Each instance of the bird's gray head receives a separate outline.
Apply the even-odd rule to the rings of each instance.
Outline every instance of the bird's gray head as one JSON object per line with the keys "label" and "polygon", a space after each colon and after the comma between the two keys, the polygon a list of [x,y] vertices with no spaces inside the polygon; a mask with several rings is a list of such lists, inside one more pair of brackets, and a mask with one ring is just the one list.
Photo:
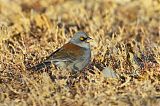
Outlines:
{"label": "bird's gray head", "polygon": [[72,38],[71,37],[70,43],[76,44],[77,45],[81,47],[88,48],[90,48],[89,42],[86,42],[91,39],[85,32],[77,32],[77,34],[76,32]]}

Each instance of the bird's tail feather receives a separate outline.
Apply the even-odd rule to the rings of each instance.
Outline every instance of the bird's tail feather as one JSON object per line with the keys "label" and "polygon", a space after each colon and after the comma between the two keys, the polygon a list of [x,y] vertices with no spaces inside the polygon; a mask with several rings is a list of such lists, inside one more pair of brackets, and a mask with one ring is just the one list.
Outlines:
{"label": "bird's tail feather", "polygon": [[51,65],[51,62],[44,62],[40,63],[28,69],[30,70],[37,71],[43,68],[47,67]]}

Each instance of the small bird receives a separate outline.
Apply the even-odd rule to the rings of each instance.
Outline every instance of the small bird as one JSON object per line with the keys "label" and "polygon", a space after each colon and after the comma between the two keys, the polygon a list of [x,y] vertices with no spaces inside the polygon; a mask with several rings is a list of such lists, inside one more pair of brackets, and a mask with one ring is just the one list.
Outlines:
{"label": "small bird", "polygon": [[52,64],[53,64],[57,67],[59,67],[65,69],[69,69],[75,72],[83,70],[89,63],[91,58],[91,51],[89,42],[86,42],[91,39],[85,32],[76,32],[72,38],[71,38],[69,42],[65,44],[60,48],[58,49],[45,59],[45,60],[38,64],[30,68],[32,70],[36,71],[46,67],[48,67]]}

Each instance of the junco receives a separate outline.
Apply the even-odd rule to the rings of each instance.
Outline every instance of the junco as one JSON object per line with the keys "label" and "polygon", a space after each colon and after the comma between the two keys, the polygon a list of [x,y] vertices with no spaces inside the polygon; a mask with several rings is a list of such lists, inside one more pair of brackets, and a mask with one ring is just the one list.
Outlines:
{"label": "junco", "polygon": [[65,44],[60,48],[54,52],[42,62],[38,64],[35,66],[31,67],[31,70],[35,70],[33,71],[39,70],[46,67],[51,66],[49,65],[53,64],[57,67],[63,68],[65,69],[69,69],[73,71],[80,71],[84,69],[89,63],[90,62],[91,54],[90,46],[89,42],[86,42],[90,39],[92,39],[84,32],[76,32],[72,38],[71,38],[69,42]]}

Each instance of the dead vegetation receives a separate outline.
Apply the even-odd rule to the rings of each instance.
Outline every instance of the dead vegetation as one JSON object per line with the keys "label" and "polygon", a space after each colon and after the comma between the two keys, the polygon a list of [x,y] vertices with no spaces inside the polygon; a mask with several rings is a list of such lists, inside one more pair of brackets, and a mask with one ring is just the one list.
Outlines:
{"label": "dead vegetation", "polygon": [[[160,17],[160,0],[124,0],[123,2],[119,0],[111,1],[113,0],[77,0],[73,1],[67,0],[36,0],[32,1],[28,0],[0,0],[0,80],[0,105],[17,105],[56,106],[58,105],[63,106],[94,106],[99,105],[103,106],[112,105],[124,105],[139,106],[143,105],[148,106],[156,106],[160,105]],[[32,72],[25,69],[38,63],[51,53],[68,41],[75,31],[79,31],[80,30],[87,32],[93,39],[91,43],[92,53],[92,60],[90,65],[80,73],[76,74],[73,74],[65,70],[58,70],[53,65],[50,69],[46,69],[42,72]],[[108,67],[116,72],[119,76],[119,78],[113,78],[109,79],[105,77],[102,71],[104,67]]]}

